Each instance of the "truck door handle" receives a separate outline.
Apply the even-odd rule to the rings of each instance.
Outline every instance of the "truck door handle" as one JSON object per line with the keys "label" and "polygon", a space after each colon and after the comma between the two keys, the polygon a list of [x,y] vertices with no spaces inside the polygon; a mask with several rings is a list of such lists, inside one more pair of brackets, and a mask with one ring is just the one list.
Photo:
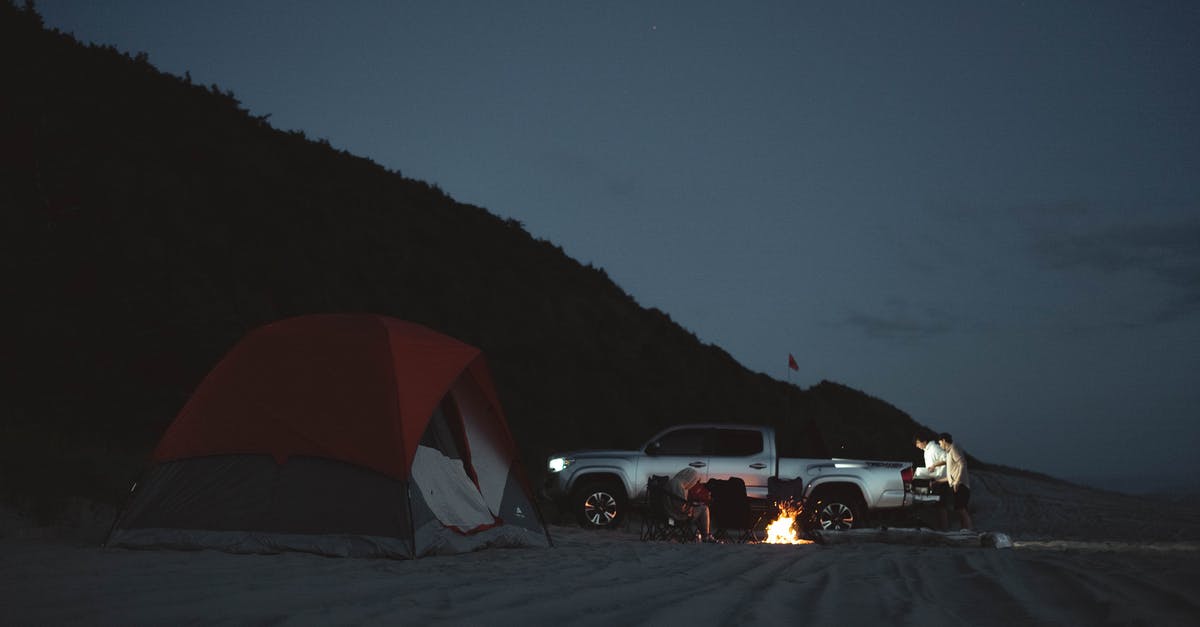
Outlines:
{"label": "truck door handle", "polygon": [[762,469],[766,467],[766,464],[761,462],[755,462],[757,463],[750,464],[750,468],[757,469]]}
{"label": "truck door handle", "polygon": [[694,468],[698,468],[705,467],[706,463],[698,461],[695,461],[691,463],[690,462],[689,466]]}

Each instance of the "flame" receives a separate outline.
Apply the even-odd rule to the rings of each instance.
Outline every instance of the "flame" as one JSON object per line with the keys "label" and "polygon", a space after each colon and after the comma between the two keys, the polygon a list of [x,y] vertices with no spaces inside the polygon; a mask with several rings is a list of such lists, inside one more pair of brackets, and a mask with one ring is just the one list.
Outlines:
{"label": "flame", "polygon": [[780,512],[778,517],[767,525],[766,536],[763,542],[773,544],[812,544],[813,541],[799,538],[796,528],[796,522],[801,513],[801,508],[780,504],[779,508]]}

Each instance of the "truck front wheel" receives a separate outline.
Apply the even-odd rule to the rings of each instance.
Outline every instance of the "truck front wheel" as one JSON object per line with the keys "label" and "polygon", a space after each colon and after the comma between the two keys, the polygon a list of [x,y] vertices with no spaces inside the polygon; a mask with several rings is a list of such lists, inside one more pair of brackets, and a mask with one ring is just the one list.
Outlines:
{"label": "truck front wheel", "polygon": [[583,483],[575,490],[572,502],[572,508],[581,527],[595,529],[613,529],[619,525],[627,514],[627,503],[624,491],[614,480],[596,480]]}

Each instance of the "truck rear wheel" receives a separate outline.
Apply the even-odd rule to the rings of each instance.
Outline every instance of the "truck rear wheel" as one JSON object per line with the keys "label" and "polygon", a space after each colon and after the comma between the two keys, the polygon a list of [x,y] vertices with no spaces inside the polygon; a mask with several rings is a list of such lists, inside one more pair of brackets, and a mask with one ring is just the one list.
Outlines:
{"label": "truck rear wheel", "polygon": [[865,524],[866,507],[860,495],[849,489],[837,489],[819,492],[811,497],[806,508],[809,514],[806,520],[806,528],[813,530],[844,530],[860,528]]}
{"label": "truck rear wheel", "polygon": [[609,480],[595,480],[583,483],[576,490],[572,499],[572,508],[581,527],[595,529],[613,529],[623,522],[627,512],[627,500],[624,491],[617,482]]}

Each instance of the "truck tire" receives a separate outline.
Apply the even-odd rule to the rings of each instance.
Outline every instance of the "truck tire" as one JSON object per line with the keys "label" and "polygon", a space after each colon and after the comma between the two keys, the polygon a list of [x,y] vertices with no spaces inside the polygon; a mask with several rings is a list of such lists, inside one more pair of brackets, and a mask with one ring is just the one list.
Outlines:
{"label": "truck tire", "polygon": [[614,529],[623,522],[627,514],[628,504],[624,489],[614,480],[592,480],[583,482],[574,492],[571,502],[571,506],[581,527],[591,529]]}
{"label": "truck tire", "polygon": [[808,514],[805,520],[805,528],[811,530],[846,530],[864,527],[866,508],[862,498],[855,488],[835,488],[818,491],[809,498],[805,508]]}

